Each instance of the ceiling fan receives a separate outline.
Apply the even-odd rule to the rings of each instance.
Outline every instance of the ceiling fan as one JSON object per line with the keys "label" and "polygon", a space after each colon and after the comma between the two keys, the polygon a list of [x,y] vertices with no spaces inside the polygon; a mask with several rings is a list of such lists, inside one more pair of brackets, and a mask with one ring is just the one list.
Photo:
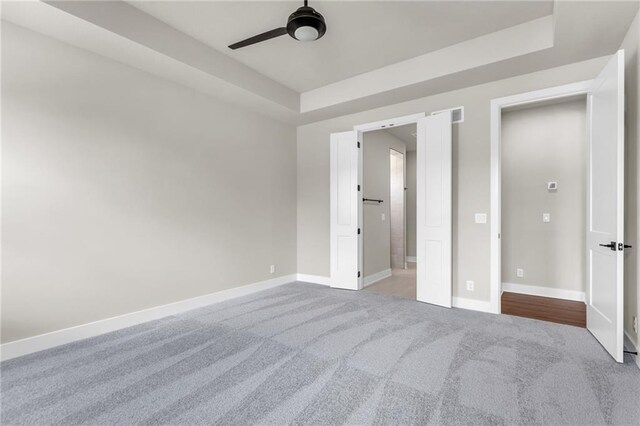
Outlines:
{"label": "ceiling fan", "polygon": [[300,41],[314,41],[322,37],[326,31],[326,24],[323,16],[314,9],[308,5],[308,1],[304,0],[304,6],[299,8],[289,16],[286,27],[282,27],[271,30],[246,39],[228,46],[232,50],[258,43],[287,34],[287,33],[293,38]]}

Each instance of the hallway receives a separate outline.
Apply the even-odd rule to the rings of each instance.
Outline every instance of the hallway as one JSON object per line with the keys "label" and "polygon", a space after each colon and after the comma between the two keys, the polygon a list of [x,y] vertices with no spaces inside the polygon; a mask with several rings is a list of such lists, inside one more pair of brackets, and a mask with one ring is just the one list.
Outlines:
{"label": "hallway", "polygon": [[407,263],[408,267],[407,269],[392,269],[392,276],[372,284],[364,288],[365,291],[397,297],[415,300],[416,298],[416,263]]}

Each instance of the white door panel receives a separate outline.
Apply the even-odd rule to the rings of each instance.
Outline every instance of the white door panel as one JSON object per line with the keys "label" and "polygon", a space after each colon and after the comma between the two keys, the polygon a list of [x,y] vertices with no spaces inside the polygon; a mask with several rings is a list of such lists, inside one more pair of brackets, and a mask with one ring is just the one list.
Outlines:
{"label": "white door panel", "polygon": [[[619,51],[612,58],[594,81],[588,97],[590,132],[588,167],[587,206],[587,328],[611,355],[619,362],[623,361],[623,249],[619,244],[623,243],[624,139],[624,51]],[[613,247],[603,247],[609,243]]]}
{"label": "white door panel", "polygon": [[451,111],[419,119],[417,126],[417,162],[416,167],[417,181],[416,185],[417,227],[417,300],[451,308],[452,294],[452,145]]}
{"label": "white door panel", "polygon": [[331,134],[330,141],[330,218],[331,224],[330,228],[331,272],[330,282],[332,287],[355,290],[359,289],[359,282],[360,260],[358,251],[360,235],[358,233],[360,204],[358,189],[360,176],[359,169],[359,151],[356,131],[346,132]]}

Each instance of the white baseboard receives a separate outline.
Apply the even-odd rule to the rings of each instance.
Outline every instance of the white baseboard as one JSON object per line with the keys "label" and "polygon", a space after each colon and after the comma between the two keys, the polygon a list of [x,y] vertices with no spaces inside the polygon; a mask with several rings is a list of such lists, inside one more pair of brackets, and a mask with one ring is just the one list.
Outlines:
{"label": "white baseboard", "polygon": [[296,275],[292,274],[209,294],[118,316],[31,337],[7,343],[0,345],[0,360],[6,360],[95,336],[154,320],[250,294],[296,281]]}
{"label": "white baseboard", "polygon": [[417,260],[415,256],[406,256],[406,262],[412,263],[416,263],[417,261]]}
{"label": "white baseboard", "polygon": [[379,281],[389,277],[392,276],[392,271],[391,269],[387,269],[364,277],[364,287],[366,287]]}
{"label": "white baseboard", "polygon": [[[633,351],[640,352],[638,343],[635,340],[625,329],[624,334],[624,339],[625,343],[624,345],[627,350],[631,350]],[[635,360],[636,365],[640,368],[640,356],[636,355],[632,355],[632,356]]]}
{"label": "white baseboard", "polygon": [[452,299],[452,306],[456,308],[466,309],[471,310],[483,312],[492,313],[491,307],[491,303],[492,302],[466,298],[454,297]]}
{"label": "white baseboard", "polygon": [[585,292],[576,291],[559,289],[541,286],[529,285],[514,283],[502,283],[502,291],[538,296],[569,300],[576,301],[585,302],[586,299]]}
{"label": "white baseboard", "polygon": [[330,277],[321,276],[315,275],[302,274],[298,273],[297,276],[297,281],[310,283],[329,286],[330,284]]}

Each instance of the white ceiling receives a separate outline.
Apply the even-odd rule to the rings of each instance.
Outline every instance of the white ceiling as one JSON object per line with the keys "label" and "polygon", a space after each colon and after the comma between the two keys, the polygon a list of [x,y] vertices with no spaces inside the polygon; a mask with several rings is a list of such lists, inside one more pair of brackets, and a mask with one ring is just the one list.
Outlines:
{"label": "white ceiling", "polygon": [[416,124],[414,123],[383,130],[401,140],[405,143],[407,151],[416,151]]}
{"label": "white ceiling", "polygon": [[284,25],[287,15],[301,3],[265,1],[255,2],[183,1],[182,0],[128,3],[123,1],[44,1],[2,2],[2,19],[118,61],[225,101],[290,124],[308,123],[551,68],[611,55],[618,49],[640,5],[638,1],[532,1],[410,2],[320,1],[311,3],[327,17],[329,30],[326,36],[315,43],[300,43],[286,36],[237,51],[228,50],[227,45],[260,32]]}
{"label": "white ceiling", "polygon": [[488,2],[474,1],[452,2],[432,1],[424,2],[376,1],[372,2],[352,1],[311,1],[311,5],[324,15],[328,28],[326,35],[314,43],[302,43],[285,36],[234,51],[228,49],[228,45],[254,35],[286,24],[287,17],[303,2],[286,2],[156,1],[129,2],[135,7],[192,37],[298,92],[303,92],[446,47],[553,13],[553,1],[536,1]]}

